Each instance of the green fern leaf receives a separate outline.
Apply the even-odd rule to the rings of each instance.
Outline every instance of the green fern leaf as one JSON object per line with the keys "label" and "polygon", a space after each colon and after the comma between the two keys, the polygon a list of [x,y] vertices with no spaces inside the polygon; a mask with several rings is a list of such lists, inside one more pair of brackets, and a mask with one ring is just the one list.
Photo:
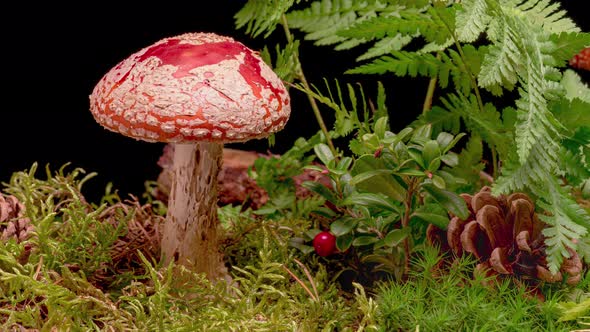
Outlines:
{"label": "green fern leaf", "polygon": [[299,68],[298,54],[299,40],[295,40],[287,45],[282,50],[278,44],[275,48],[276,56],[274,66],[270,52],[266,46],[261,52],[261,56],[266,63],[271,66],[278,77],[287,82],[292,82],[297,75]]}
{"label": "green fern leaf", "polygon": [[383,74],[388,72],[392,72],[399,76],[404,76],[408,75],[414,77],[418,74],[430,77],[435,77],[440,67],[444,66],[444,63],[431,54],[421,54],[419,55],[412,52],[400,51],[394,51],[391,56],[386,56],[373,60],[373,62],[359,66],[353,69],[347,70],[346,73],[351,74]]}
{"label": "green fern leaf", "polygon": [[[565,97],[569,100],[580,99],[580,100],[590,104],[590,89],[587,85],[583,83],[579,75],[574,71],[569,69],[564,72],[561,82],[561,86],[565,89]],[[584,113],[583,109],[576,112],[577,113]],[[587,114],[589,113],[585,112]]]}
{"label": "green fern leaf", "polygon": [[328,45],[337,44],[336,49],[348,49],[366,42],[363,38],[351,38],[341,35],[339,31],[344,30],[353,25],[371,18],[383,13],[391,14],[400,7],[397,5],[388,5],[386,2],[373,0],[364,1],[342,0],[323,0],[314,2],[307,8],[291,11],[286,15],[290,28],[299,29],[306,33],[305,40],[313,40],[316,45]]}
{"label": "green fern leaf", "polygon": [[456,35],[460,42],[473,42],[486,30],[487,26],[491,20],[491,16],[488,13],[488,5],[486,0],[464,0],[461,4],[460,10],[457,11],[456,24]]}
{"label": "green fern leaf", "polygon": [[508,156],[502,159],[502,175],[496,179],[493,188],[495,194],[509,193],[517,191],[521,191],[536,183],[541,182],[546,178],[551,178],[554,174],[548,171],[542,160],[555,158],[554,156],[549,157],[543,146],[537,144],[532,148],[531,157],[537,153],[543,156],[538,158],[530,157],[524,163],[520,163],[516,152],[516,148],[511,145]]}
{"label": "green fern leaf", "polygon": [[397,16],[376,16],[362,21],[346,29],[339,32],[340,36],[351,38],[358,38],[368,40],[381,39],[385,37],[393,37],[399,34],[406,36],[412,36],[419,33],[429,42],[433,42],[442,44],[452,37],[451,32],[454,28],[454,12],[452,7],[434,8],[430,7],[427,13],[410,10],[400,11]]}
{"label": "green fern leaf", "polygon": [[234,15],[235,23],[237,29],[246,28],[246,32],[254,37],[264,33],[267,38],[274,30],[282,15],[288,11],[293,5],[296,0],[249,0],[240,11],[239,11]]}
{"label": "green fern leaf", "polygon": [[334,128],[333,137],[339,137],[349,135],[353,130],[363,128],[368,125],[359,119],[359,114],[364,114],[365,121],[368,121],[368,107],[364,97],[362,86],[359,86],[358,92],[362,97],[360,101],[357,99],[356,90],[351,84],[347,84],[348,98],[345,98],[338,80],[335,80],[335,96],[327,80],[324,80],[327,93],[323,93],[316,87],[312,85],[312,90],[307,89],[300,84],[293,85],[295,88],[307,94],[323,104],[334,110],[335,114]]}
{"label": "green fern leaf", "polygon": [[501,156],[508,156],[508,148],[511,144],[512,136],[510,128],[505,127],[504,124],[500,118],[500,114],[491,103],[485,104],[482,111],[479,110],[475,96],[472,95],[468,97],[460,95],[448,94],[447,98],[443,98],[442,102],[446,109],[455,114],[459,115],[463,120],[470,132],[478,133],[485,141],[496,149]]}
{"label": "green fern leaf", "polygon": [[569,183],[576,186],[580,185],[584,182],[590,180],[590,126],[582,126],[575,130],[573,135],[563,140],[562,144],[563,146],[559,156],[561,174],[566,176]]}
{"label": "green fern leaf", "polygon": [[518,81],[518,77],[516,68],[521,65],[518,59],[520,59],[520,51],[521,47],[515,43],[517,36],[511,27],[506,24],[497,23],[500,35],[498,39],[489,49],[488,53],[485,57],[481,66],[481,70],[478,79],[479,86],[487,89],[498,96],[498,86],[502,86],[509,90],[513,88]]}
{"label": "green fern leaf", "polygon": [[[560,168],[560,174],[568,178],[568,183],[574,186],[578,186],[585,180],[590,178],[590,168],[584,159],[580,155],[580,151],[573,151],[565,148],[561,148],[563,149],[559,152]],[[590,139],[585,143],[590,145]]]}
{"label": "green fern leaf", "polygon": [[415,77],[418,75],[434,78],[438,78],[439,85],[443,88],[448,87],[449,77],[450,75],[456,88],[463,93],[469,93],[471,89],[470,78],[470,71],[467,70],[467,66],[459,54],[452,50],[448,50],[449,54],[441,53],[439,58],[434,55],[426,53],[422,54],[404,51],[393,51],[390,56],[384,56],[374,60],[370,63],[345,71],[349,74],[383,74],[388,72],[392,72],[397,76],[408,76]]}
{"label": "green fern leaf", "polygon": [[550,226],[543,230],[547,246],[547,260],[550,271],[554,273],[558,271],[564,258],[571,256],[567,249],[576,250],[577,246],[573,239],[577,240],[583,238],[587,233],[588,228],[590,228],[590,215],[575,202],[553,177],[543,182],[542,186],[535,188],[535,191],[543,194],[537,201],[538,208],[545,210],[546,214],[539,214],[539,218]]}
{"label": "green fern leaf", "polygon": [[568,100],[564,98],[553,102],[550,105],[551,112],[557,119],[571,134],[581,127],[586,127],[590,128],[590,111],[590,102],[585,102],[578,98]]}
{"label": "green fern leaf", "polygon": [[548,0],[528,0],[523,2],[511,10],[520,11],[520,14],[533,24],[538,26],[549,33],[574,32],[579,32],[580,30],[570,18],[564,17],[567,13],[563,10],[560,10],[560,3]]}
{"label": "green fern leaf", "polygon": [[357,58],[357,61],[368,60],[368,59],[383,55],[390,53],[394,51],[398,51],[411,42],[412,37],[400,34],[390,37],[386,37],[382,39],[377,42],[366,52],[362,55]]}
{"label": "green fern leaf", "polygon": [[481,162],[483,157],[483,143],[481,137],[475,135],[471,135],[465,146],[458,155],[458,165],[454,167],[446,167],[445,170],[456,177],[466,180],[467,185],[462,187],[465,190],[471,192],[478,189],[476,187],[480,182],[480,173],[486,166]]}
{"label": "green fern leaf", "polygon": [[461,115],[456,112],[452,112],[448,110],[438,106],[434,106],[431,110],[423,114],[412,126],[412,127],[416,126],[420,124],[430,124],[435,132],[447,131],[457,135],[461,129]]}

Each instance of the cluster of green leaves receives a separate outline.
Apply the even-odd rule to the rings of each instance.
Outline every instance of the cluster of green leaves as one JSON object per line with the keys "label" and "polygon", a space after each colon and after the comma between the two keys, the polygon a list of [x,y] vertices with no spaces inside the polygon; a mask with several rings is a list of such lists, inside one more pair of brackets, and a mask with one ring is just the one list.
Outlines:
{"label": "cluster of green leaves", "polygon": [[[544,231],[549,247],[548,258],[551,271],[557,271],[569,247],[577,250],[585,257],[590,253],[584,250],[590,222],[590,215],[578,206],[570,194],[572,187],[564,186],[566,178],[568,186],[580,188],[588,185],[590,162],[590,119],[588,113],[590,94],[573,71],[563,71],[570,58],[590,43],[590,34],[579,29],[556,2],[541,0],[518,0],[512,1],[484,0],[444,1],[410,0],[317,0],[303,8],[290,1],[282,1],[281,15],[248,16],[246,8],[253,3],[263,6],[261,1],[251,1],[237,16],[244,22],[254,21],[269,34],[280,21],[284,28],[298,29],[305,33],[305,39],[313,41],[317,45],[335,45],[336,50],[345,50],[362,45],[373,44],[357,60],[366,62],[346,72],[356,74],[389,74],[413,77],[419,75],[428,77],[447,93],[441,94],[440,103],[417,119],[418,124],[431,123],[436,132],[446,130],[455,135],[464,129],[472,134],[462,160],[472,160],[481,154],[480,142],[484,142],[491,151],[495,193],[526,191],[537,197],[539,207],[546,211],[542,220],[550,226]],[[466,169],[471,175],[483,166],[470,164]],[[508,107],[498,106],[506,103],[505,95],[509,97]],[[497,174],[495,169],[501,165],[501,173]]]}
{"label": "cluster of green leaves", "polygon": [[472,276],[474,262],[472,258],[462,257],[446,270],[441,269],[442,258],[436,249],[424,247],[412,262],[412,274],[406,283],[390,283],[382,285],[376,294],[375,301],[377,305],[376,320],[381,329],[388,331],[402,330],[406,331],[413,330],[459,331],[472,330],[509,331],[571,331],[584,326],[572,321],[558,321],[562,312],[558,306],[566,294],[562,292],[550,293],[542,303],[524,287],[515,285],[506,279],[501,281],[481,275]]}
{"label": "cluster of green leaves", "polygon": [[[30,171],[15,173],[3,192],[14,194],[24,203],[26,212],[35,228],[32,237],[18,244],[14,238],[0,244],[0,329],[9,330],[21,328],[47,330],[54,328],[77,330],[163,331],[176,330],[236,330],[291,331],[297,328],[351,331],[361,320],[366,321],[360,303],[342,298],[324,267],[311,260],[304,265],[298,261],[296,254],[302,254],[288,245],[288,240],[308,227],[299,226],[297,220],[290,224],[284,220],[280,223],[270,220],[254,228],[247,228],[254,221],[240,213],[231,213],[232,206],[222,211],[227,232],[240,240],[225,248],[227,255],[234,254],[232,272],[235,283],[231,285],[222,282],[213,284],[202,275],[198,275],[172,264],[164,267],[140,254],[141,273],[121,277],[125,282],[115,282],[117,289],[101,289],[91,282],[90,275],[107,260],[112,258],[105,252],[117,237],[125,235],[126,228],[115,229],[108,223],[100,223],[96,216],[113,204],[122,203],[107,191],[101,207],[87,204],[80,193],[82,184],[93,174],[80,178],[84,171],[78,168],[67,174],[63,168],[53,175],[47,168],[47,180],[35,178],[36,165]],[[130,216],[122,213],[116,217],[123,226]],[[134,206],[129,206],[132,215]]]}

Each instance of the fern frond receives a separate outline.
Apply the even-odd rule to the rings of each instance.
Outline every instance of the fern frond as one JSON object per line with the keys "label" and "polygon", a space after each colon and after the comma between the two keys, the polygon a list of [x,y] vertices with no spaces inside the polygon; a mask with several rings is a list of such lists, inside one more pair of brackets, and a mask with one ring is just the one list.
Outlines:
{"label": "fern frond", "polygon": [[456,34],[459,41],[464,42],[473,42],[485,31],[492,18],[488,13],[488,7],[487,0],[464,0],[461,4],[460,10],[457,11],[456,24]]}
{"label": "fern frond", "polygon": [[511,144],[512,138],[511,130],[505,126],[500,117],[500,113],[496,111],[495,107],[489,103],[484,105],[483,110],[479,110],[475,96],[472,95],[468,97],[461,95],[448,94],[447,97],[442,99],[443,106],[452,113],[460,116],[470,132],[478,133],[485,141],[499,153],[501,157],[508,155],[508,148]]}
{"label": "fern frond", "polygon": [[[565,89],[565,98],[571,101],[578,99],[588,104],[590,104],[590,89],[587,85],[583,83],[579,75],[574,71],[569,69],[564,72],[561,82],[561,86]],[[589,112],[584,112],[581,110],[575,113],[580,114],[587,114],[590,118]],[[590,107],[589,105],[586,107]]]}
{"label": "fern frond", "polygon": [[292,82],[297,75],[300,64],[298,60],[298,55],[299,41],[295,39],[293,42],[289,43],[283,49],[278,45],[275,46],[276,57],[273,65],[272,57],[266,45],[261,52],[261,56],[266,63],[273,68],[278,77],[287,82]]}
{"label": "fern frond", "polygon": [[246,28],[246,32],[254,37],[264,33],[267,38],[274,30],[282,15],[288,11],[293,5],[296,0],[249,0],[240,11],[239,11],[234,15],[235,23],[237,29]]}
{"label": "fern frond", "polygon": [[461,115],[456,112],[453,112],[446,109],[438,106],[434,106],[431,110],[423,114],[412,126],[413,127],[419,124],[430,124],[435,132],[447,131],[453,134],[458,134],[461,129]]}
{"label": "fern frond", "polygon": [[[551,176],[542,165],[539,165],[539,160],[536,158],[530,158],[523,163],[520,163],[514,146],[509,146],[510,150],[508,156],[502,159],[501,176],[496,179],[493,188],[494,193],[497,194],[508,193],[518,191],[522,191],[530,185],[543,180],[544,177]],[[533,153],[537,151],[544,153],[543,148],[536,145],[533,149]]]}
{"label": "fern frond", "polygon": [[512,10],[521,12],[517,14],[522,15],[534,25],[538,26],[549,33],[574,32],[579,32],[580,30],[570,18],[564,17],[567,13],[563,10],[560,10],[560,4],[557,2],[553,2],[550,0],[528,0],[524,1]]}
{"label": "fern frond", "polygon": [[316,86],[312,86],[312,91],[299,84],[294,85],[295,88],[309,95],[319,102],[329,107],[335,112],[334,131],[334,137],[340,137],[348,135],[354,130],[363,128],[368,125],[359,119],[359,114],[364,114],[363,119],[368,122],[368,107],[364,98],[364,93],[361,86],[358,91],[362,98],[358,101],[355,88],[350,84],[347,84],[348,98],[345,98],[342,90],[339,81],[335,80],[335,96],[327,80],[324,80],[326,92],[322,93]]}
{"label": "fern frond", "polygon": [[[559,153],[560,167],[560,173],[568,179],[568,183],[572,185],[577,186],[585,180],[590,178],[590,168],[581,155],[580,151],[574,151],[564,148],[562,148]],[[586,144],[590,144],[589,140]]]}
{"label": "fern frond", "polygon": [[[567,130],[569,132],[573,133],[581,127],[586,127],[590,128],[590,102],[586,102],[576,97],[570,100],[564,98],[556,101],[550,104],[550,108],[552,113]],[[589,96],[586,98],[590,98],[590,94]],[[584,91],[580,89],[579,91]]]}
{"label": "fern frond", "polygon": [[[394,73],[398,76],[410,76],[414,77],[418,75],[430,77],[436,77],[438,73],[445,64],[442,60],[438,59],[432,54],[417,54],[413,52],[401,51],[395,51],[389,56],[385,56],[377,59],[370,63],[362,65],[345,72],[351,74],[384,74],[388,72]],[[448,81],[448,75],[443,77],[441,85]],[[449,69],[445,71],[447,73],[451,70]]]}
{"label": "fern frond", "polygon": [[534,190],[539,197],[537,201],[537,206],[542,209],[545,210],[546,214],[539,214],[539,218],[550,226],[543,230],[547,247],[547,260],[550,271],[554,273],[558,271],[560,267],[564,257],[570,257],[570,253],[566,249],[576,250],[577,246],[573,239],[577,240],[583,238],[590,227],[590,215],[575,202],[557,182],[555,178],[551,178],[545,180],[541,186],[534,188]]}
{"label": "fern frond", "polygon": [[351,38],[356,38],[368,40],[381,39],[385,37],[392,37],[399,34],[407,36],[412,36],[419,33],[429,42],[433,42],[442,44],[452,37],[451,32],[454,28],[454,11],[451,6],[442,8],[429,8],[428,12],[423,12],[411,10],[400,11],[397,15],[383,16],[376,16],[362,21],[346,29],[339,32],[340,36]]}
{"label": "fern frond", "polygon": [[470,136],[465,146],[458,155],[458,164],[454,167],[445,167],[445,170],[458,178],[466,180],[466,183],[461,186],[462,189],[470,192],[477,191],[481,182],[480,173],[485,167],[482,161],[483,155],[483,143],[481,138],[475,134]]}
{"label": "fern frond", "polygon": [[373,0],[365,1],[341,0],[320,0],[312,3],[308,8],[292,11],[287,14],[287,18],[290,28],[299,29],[306,33],[305,40],[313,40],[316,45],[327,45],[338,44],[337,49],[349,49],[365,42],[363,38],[350,38],[337,33],[353,25],[381,14],[390,14],[398,10],[399,6],[395,5],[390,5],[386,2]]}
{"label": "fern frond", "polygon": [[516,68],[521,66],[520,60],[522,46],[517,44],[517,33],[506,23],[498,21],[493,24],[497,33],[490,35],[497,39],[494,44],[489,47],[489,50],[483,61],[478,79],[478,85],[487,89],[495,95],[501,95],[501,86],[509,90],[513,88],[518,81],[518,77]]}
{"label": "fern frond", "polygon": [[366,60],[387,54],[392,52],[401,50],[405,46],[411,42],[412,37],[400,34],[390,37],[386,37],[378,41],[362,55],[357,58],[356,61],[361,61]]}

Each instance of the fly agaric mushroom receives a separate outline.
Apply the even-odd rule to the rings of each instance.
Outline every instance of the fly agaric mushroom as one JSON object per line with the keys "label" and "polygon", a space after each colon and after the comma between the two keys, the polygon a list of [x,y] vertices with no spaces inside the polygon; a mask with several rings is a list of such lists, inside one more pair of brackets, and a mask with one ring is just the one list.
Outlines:
{"label": "fly agaric mushroom", "polygon": [[167,142],[174,143],[173,178],[162,242],[162,256],[165,264],[173,260],[196,272],[205,273],[210,280],[228,277],[222,255],[218,248],[217,223],[217,176],[222,164],[223,143],[238,142],[265,137],[284,128],[290,113],[290,102],[288,93],[282,82],[255,52],[231,38],[210,33],[189,33],[163,39],[130,56],[111,69],[96,85],[90,97],[90,109],[96,121],[107,129],[140,140],[151,142]]}

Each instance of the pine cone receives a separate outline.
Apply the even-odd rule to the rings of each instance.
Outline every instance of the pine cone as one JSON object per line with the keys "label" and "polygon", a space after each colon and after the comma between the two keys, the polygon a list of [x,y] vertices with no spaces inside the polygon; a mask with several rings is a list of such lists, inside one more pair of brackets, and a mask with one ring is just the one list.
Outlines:
{"label": "pine cone", "polygon": [[488,270],[494,274],[505,275],[513,275],[523,279],[541,280],[548,282],[557,282],[563,279],[563,273],[567,274],[567,284],[577,284],[581,279],[582,263],[575,250],[568,249],[570,257],[564,260],[559,272],[554,275],[550,273],[547,266],[544,237],[541,232],[544,226],[535,212],[535,206],[531,199],[524,193],[514,193],[508,196],[501,195],[497,197],[492,196],[490,187],[485,187],[474,195],[462,194],[472,214],[465,221],[453,215],[446,230],[446,244],[443,237],[435,235],[441,233],[434,225],[430,225],[427,234],[431,243],[437,243],[444,249],[447,245],[455,255],[471,254],[479,260],[476,271]]}
{"label": "pine cone", "polygon": [[24,217],[24,206],[14,195],[6,196],[0,193],[0,241],[6,241],[11,238],[16,238],[17,242],[22,242],[29,238],[34,230],[34,227],[28,217]]}

